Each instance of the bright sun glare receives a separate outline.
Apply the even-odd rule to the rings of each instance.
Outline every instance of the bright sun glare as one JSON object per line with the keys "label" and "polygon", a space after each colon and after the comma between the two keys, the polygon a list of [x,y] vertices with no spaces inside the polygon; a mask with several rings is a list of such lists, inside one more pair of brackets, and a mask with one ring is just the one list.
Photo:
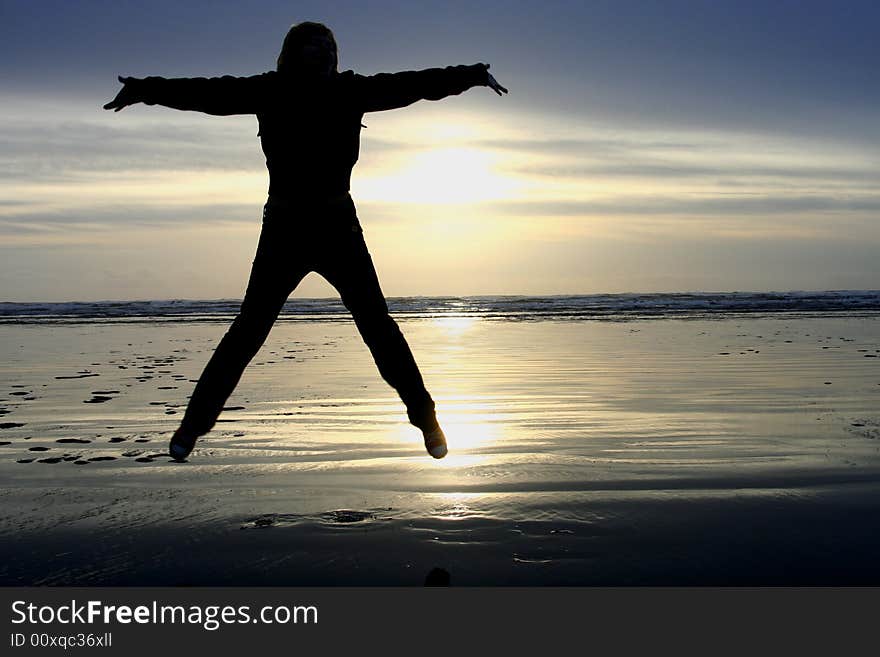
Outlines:
{"label": "bright sun glare", "polygon": [[[499,423],[497,414],[493,413],[491,404],[485,401],[467,401],[463,399],[438,399],[438,406],[443,410],[437,413],[446,435],[450,451],[449,456],[436,462],[438,466],[453,468],[473,465],[484,461],[489,457],[480,451],[503,439],[503,425]],[[401,440],[411,440],[410,427],[401,426]]]}
{"label": "bright sun glare", "polygon": [[452,337],[456,337],[462,335],[475,325],[477,321],[475,317],[460,316],[454,317],[441,317],[435,318],[432,322],[434,326],[443,331],[448,335]]}
{"label": "bright sun glare", "polygon": [[516,181],[497,173],[495,169],[497,155],[487,151],[468,147],[438,148],[421,151],[401,162],[400,166],[378,175],[360,179],[356,195],[366,201],[393,201],[398,203],[446,204],[483,202],[507,198],[518,185]]}

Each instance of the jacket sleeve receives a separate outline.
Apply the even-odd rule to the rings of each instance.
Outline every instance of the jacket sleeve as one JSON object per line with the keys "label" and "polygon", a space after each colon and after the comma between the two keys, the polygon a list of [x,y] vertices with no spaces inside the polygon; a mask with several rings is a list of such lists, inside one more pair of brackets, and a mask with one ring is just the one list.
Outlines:
{"label": "jacket sleeve", "polygon": [[388,110],[407,106],[419,100],[439,100],[451,95],[457,95],[475,86],[488,84],[487,66],[482,64],[467,66],[453,66],[395,73],[382,73],[370,76],[356,76],[355,93],[356,100],[364,112]]}
{"label": "jacket sleeve", "polygon": [[149,77],[136,81],[135,92],[141,102],[150,105],[160,105],[174,109],[197,111],[214,115],[257,114],[268,104],[270,93],[270,82],[268,73],[247,77],[226,76],[207,78],[175,78]]}

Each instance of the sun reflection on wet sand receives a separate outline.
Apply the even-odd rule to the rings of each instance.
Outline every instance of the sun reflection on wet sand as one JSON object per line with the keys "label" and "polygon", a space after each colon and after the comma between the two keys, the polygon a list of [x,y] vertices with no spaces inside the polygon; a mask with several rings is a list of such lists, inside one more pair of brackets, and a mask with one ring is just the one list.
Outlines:
{"label": "sun reflection on wet sand", "polygon": [[[483,449],[496,444],[504,438],[503,415],[493,410],[493,405],[488,401],[458,399],[452,400],[439,398],[437,402],[438,410],[438,419],[445,432],[449,448],[449,454],[444,458],[437,461],[438,465],[447,468],[473,465],[485,461],[487,457],[479,454]],[[413,428],[407,425],[399,425],[397,439],[406,443],[412,439]]]}
{"label": "sun reflection on wet sand", "polygon": [[[456,584],[713,583],[834,583],[844,559],[850,583],[880,580],[876,559],[880,471],[876,318],[741,319],[726,321],[516,322],[456,317],[441,321],[407,320],[403,329],[417,356],[449,442],[449,456],[437,461],[425,452],[420,431],[407,423],[406,409],[378,373],[352,322],[281,322],[244,377],[215,429],[201,440],[188,463],[171,463],[164,450],[193,384],[225,326],[219,323],[140,324],[58,327],[5,326],[9,424],[2,432],[4,490],[7,570],[32,583],[156,583],[153,559],[171,544],[196,540],[160,582],[216,582],[219,572],[232,584],[423,583],[425,574],[444,569]],[[79,562],[58,559],[57,546],[73,536],[88,548]],[[84,403],[99,391],[119,390],[104,404]],[[86,368],[103,378],[68,379],[66,374]],[[148,378],[131,368],[149,361]]]}
{"label": "sun reflection on wet sand", "polygon": [[459,336],[465,333],[476,324],[478,318],[463,316],[456,317],[446,317],[436,318],[432,320],[432,324],[437,328],[452,336]]}

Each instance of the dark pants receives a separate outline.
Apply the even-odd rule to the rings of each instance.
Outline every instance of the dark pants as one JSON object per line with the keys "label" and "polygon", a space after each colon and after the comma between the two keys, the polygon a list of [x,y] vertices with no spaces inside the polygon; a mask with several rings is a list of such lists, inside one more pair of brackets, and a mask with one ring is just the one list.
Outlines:
{"label": "dark pants", "polygon": [[423,430],[435,427],[434,403],[426,389],[410,349],[395,321],[391,318],[350,197],[346,195],[331,202],[292,205],[269,200],[264,209],[262,230],[247,289],[239,313],[217,347],[196,385],[181,425],[186,435],[199,436],[210,431],[247,365],[262,346],[287,298],[309,272],[317,272],[336,288],[370,351],[384,380],[396,390],[407,408],[410,422]]}

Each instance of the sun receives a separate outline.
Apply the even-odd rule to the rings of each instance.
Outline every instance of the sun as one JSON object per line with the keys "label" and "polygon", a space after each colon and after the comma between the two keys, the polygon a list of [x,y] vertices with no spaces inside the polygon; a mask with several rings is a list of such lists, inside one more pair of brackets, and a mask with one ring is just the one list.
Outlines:
{"label": "sun", "polygon": [[449,147],[419,151],[403,160],[398,167],[387,171],[384,175],[376,175],[358,180],[357,198],[367,201],[387,201],[392,200],[396,203],[414,203],[440,205],[451,204],[478,203],[508,198],[519,184],[496,171],[497,154],[473,147]]}

